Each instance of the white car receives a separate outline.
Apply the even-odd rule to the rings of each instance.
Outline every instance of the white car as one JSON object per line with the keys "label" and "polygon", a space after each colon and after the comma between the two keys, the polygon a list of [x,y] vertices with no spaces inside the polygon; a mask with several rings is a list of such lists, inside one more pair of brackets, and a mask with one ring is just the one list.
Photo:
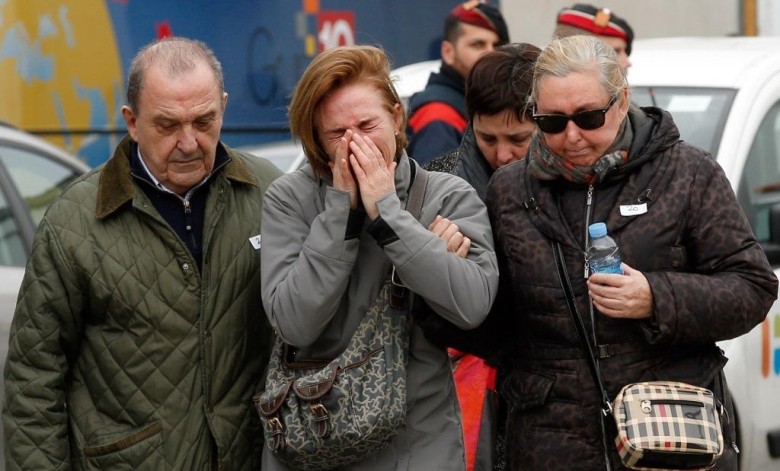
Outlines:
{"label": "white car", "polygon": [[284,140],[255,145],[251,145],[239,147],[236,149],[264,158],[268,160],[281,170],[285,172],[290,172],[298,169],[307,161],[301,145],[297,142],[289,140]]}
{"label": "white car", "polygon": [[[641,106],[655,105],[672,112],[683,139],[709,151],[724,169],[742,206],[776,273],[780,276],[780,38],[665,38],[634,41],[628,78],[632,91],[632,101]],[[780,302],[776,302],[763,324],[737,339],[719,343],[730,360],[725,368],[728,383],[734,397],[740,452],[740,469],[755,471],[780,470]],[[429,73],[438,70],[439,61],[428,61],[399,68],[394,71],[397,89],[404,99],[425,87]]]}
{"label": "white car", "polygon": [[432,72],[438,72],[441,65],[441,60],[430,60],[400,67],[391,71],[391,78],[394,82],[395,88],[403,102],[404,106],[408,108],[408,100],[411,95],[424,89],[429,77]]}
{"label": "white car", "polygon": [[[30,250],[35,229],[49,205],[69,183],[89,169],[85,163],[43,140],[0,122],[0,336],[5,336],[0,342],[4,349],[7,345],[8,327],[12,318],[19,286]],[[4,361],[0,365],[1,374]]]}
{"label": "white car", "polygon": [[[780,275],[780,38],[672,38],[634,41],[628,78],[632,91],[632,100],[641,106],[656,105],[671,112],[684,140],[710,151],[725,171],[755,233],[776,273]],[[763,323],[746,335],[720,344],[729,360],[725,370],[737,411],[738,443],[741,449],[740,468],[744,470],[780,470],[780,302],[776,302]]]}

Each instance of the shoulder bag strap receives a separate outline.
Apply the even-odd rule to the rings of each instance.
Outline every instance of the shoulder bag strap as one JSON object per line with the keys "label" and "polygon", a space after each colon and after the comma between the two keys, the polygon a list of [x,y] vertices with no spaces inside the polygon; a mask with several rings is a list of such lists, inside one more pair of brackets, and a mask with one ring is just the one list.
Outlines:
{"label": "shoulder bag strap", "polygon": [[[406,206],[406,210],[419,221],[421,216],[422,209],[428,181],[428,172],[410,158],[410,163],[412,171],[412,181],[407,198]],[[407,306],[407,290],[405,286],[396,274],[395,266],[393,266],[391,272],[390,306],[395,309],[405,309]]]}
{"label": "shoulder bag strap", "polygon": [[599,369],[595,359],[593,348],[588,338],[583,321],[580,316],[569,277],[564,262],[563,250],[559,242],[552,241],[553,253],[562,287],[564,291],[568,308],[588,357],[588,361],[590,369],[602,396],[603,406],[602,412],[606,415],[612,413],[612,406],[605,389],[603,383]]}
{"label": "shoulder bag strap", "polygon": [[410,188],[406,207],[407,211],[413,215],[418,220],[420,220],[424,199],[427,187],[428,177],[428,172],[418,164],[414,160],[410,159],[410,164],[414,170],[414,180]]}

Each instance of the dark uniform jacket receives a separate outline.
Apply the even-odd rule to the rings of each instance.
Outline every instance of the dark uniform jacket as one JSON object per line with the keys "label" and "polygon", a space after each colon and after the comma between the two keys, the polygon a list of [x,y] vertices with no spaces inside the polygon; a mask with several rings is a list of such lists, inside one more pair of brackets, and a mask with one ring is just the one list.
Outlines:
{"label": "dark uniform jacket", "polygon": [[418,163],[424,164],[437,156],[457,148],[460,143],[468,121],[465,104],[465,98],[464,79],[453,69],[443,64],[439,73],[431,74],[424,90],[411,96],[409,100],[409,118],[407,124],[407,133],[410,139],[407,151]]}

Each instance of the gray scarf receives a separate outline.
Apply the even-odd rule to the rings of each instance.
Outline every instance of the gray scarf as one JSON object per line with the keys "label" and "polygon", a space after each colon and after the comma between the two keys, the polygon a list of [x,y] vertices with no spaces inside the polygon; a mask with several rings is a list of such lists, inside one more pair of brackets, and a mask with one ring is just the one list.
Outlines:
{"label": "gray scarf", "polygon": [[629,159],[628,151],[633,139],[633,132],[628,115],[626,115],[613,143],[603,156],[590,166],[575,165],[552,152],[544,141],[544,135],[537,130],[531,141],[528,157],[529,171],[534,178],[541,180],[553,180],[561,177],[572,182],[587,184],[595,184],[603,180],[606,175],[613,170],[619,168],[627,163]]}

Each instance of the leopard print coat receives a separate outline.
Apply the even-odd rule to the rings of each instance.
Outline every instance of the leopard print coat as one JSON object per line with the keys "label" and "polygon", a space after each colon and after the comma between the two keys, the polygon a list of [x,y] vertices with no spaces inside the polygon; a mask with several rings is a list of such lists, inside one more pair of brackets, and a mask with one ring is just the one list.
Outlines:
{"label": "leopard print coat", "polygon": [[[606,469],[606,458],[614,469],[623,469],[614,448],[611,423],[602,429],[599,395],[565,300],[553,257],[552,242],[560,242],[582,319],[605,353],[599,364],[611,399],[625,383],[648,380],[676,380],[711,388],[735,415],[719,379],[726,360],[715,342],[743,335],[763,320],[777,294],[777,280],[739,205],[723,171],[706,152],[682,142],[670,114],[657,108],[631,108],[630,115],[635,137],[625,171],[589,188],[560,181],[539,181],[528,175],[526,160],[511,164],[497,171],[489,185],[487,199],[501,271],[499,297],[489,318],[474,337],[487,338],[475,353],[490,355],[500,365],[500,391],[509,408],[506,435],[510,469],[581,470]],[[613,320],[592,309],[584,274],[587,223],[604,221],[620,247],[624,262],[647,276],[655,306],[650,320]],[[728,447],[716,469],[736,469],[734,448]],[[734,421],[724,420],[727,442],[734,441]],[[631,216],[628,207],[639,208],[641,214]]]}

